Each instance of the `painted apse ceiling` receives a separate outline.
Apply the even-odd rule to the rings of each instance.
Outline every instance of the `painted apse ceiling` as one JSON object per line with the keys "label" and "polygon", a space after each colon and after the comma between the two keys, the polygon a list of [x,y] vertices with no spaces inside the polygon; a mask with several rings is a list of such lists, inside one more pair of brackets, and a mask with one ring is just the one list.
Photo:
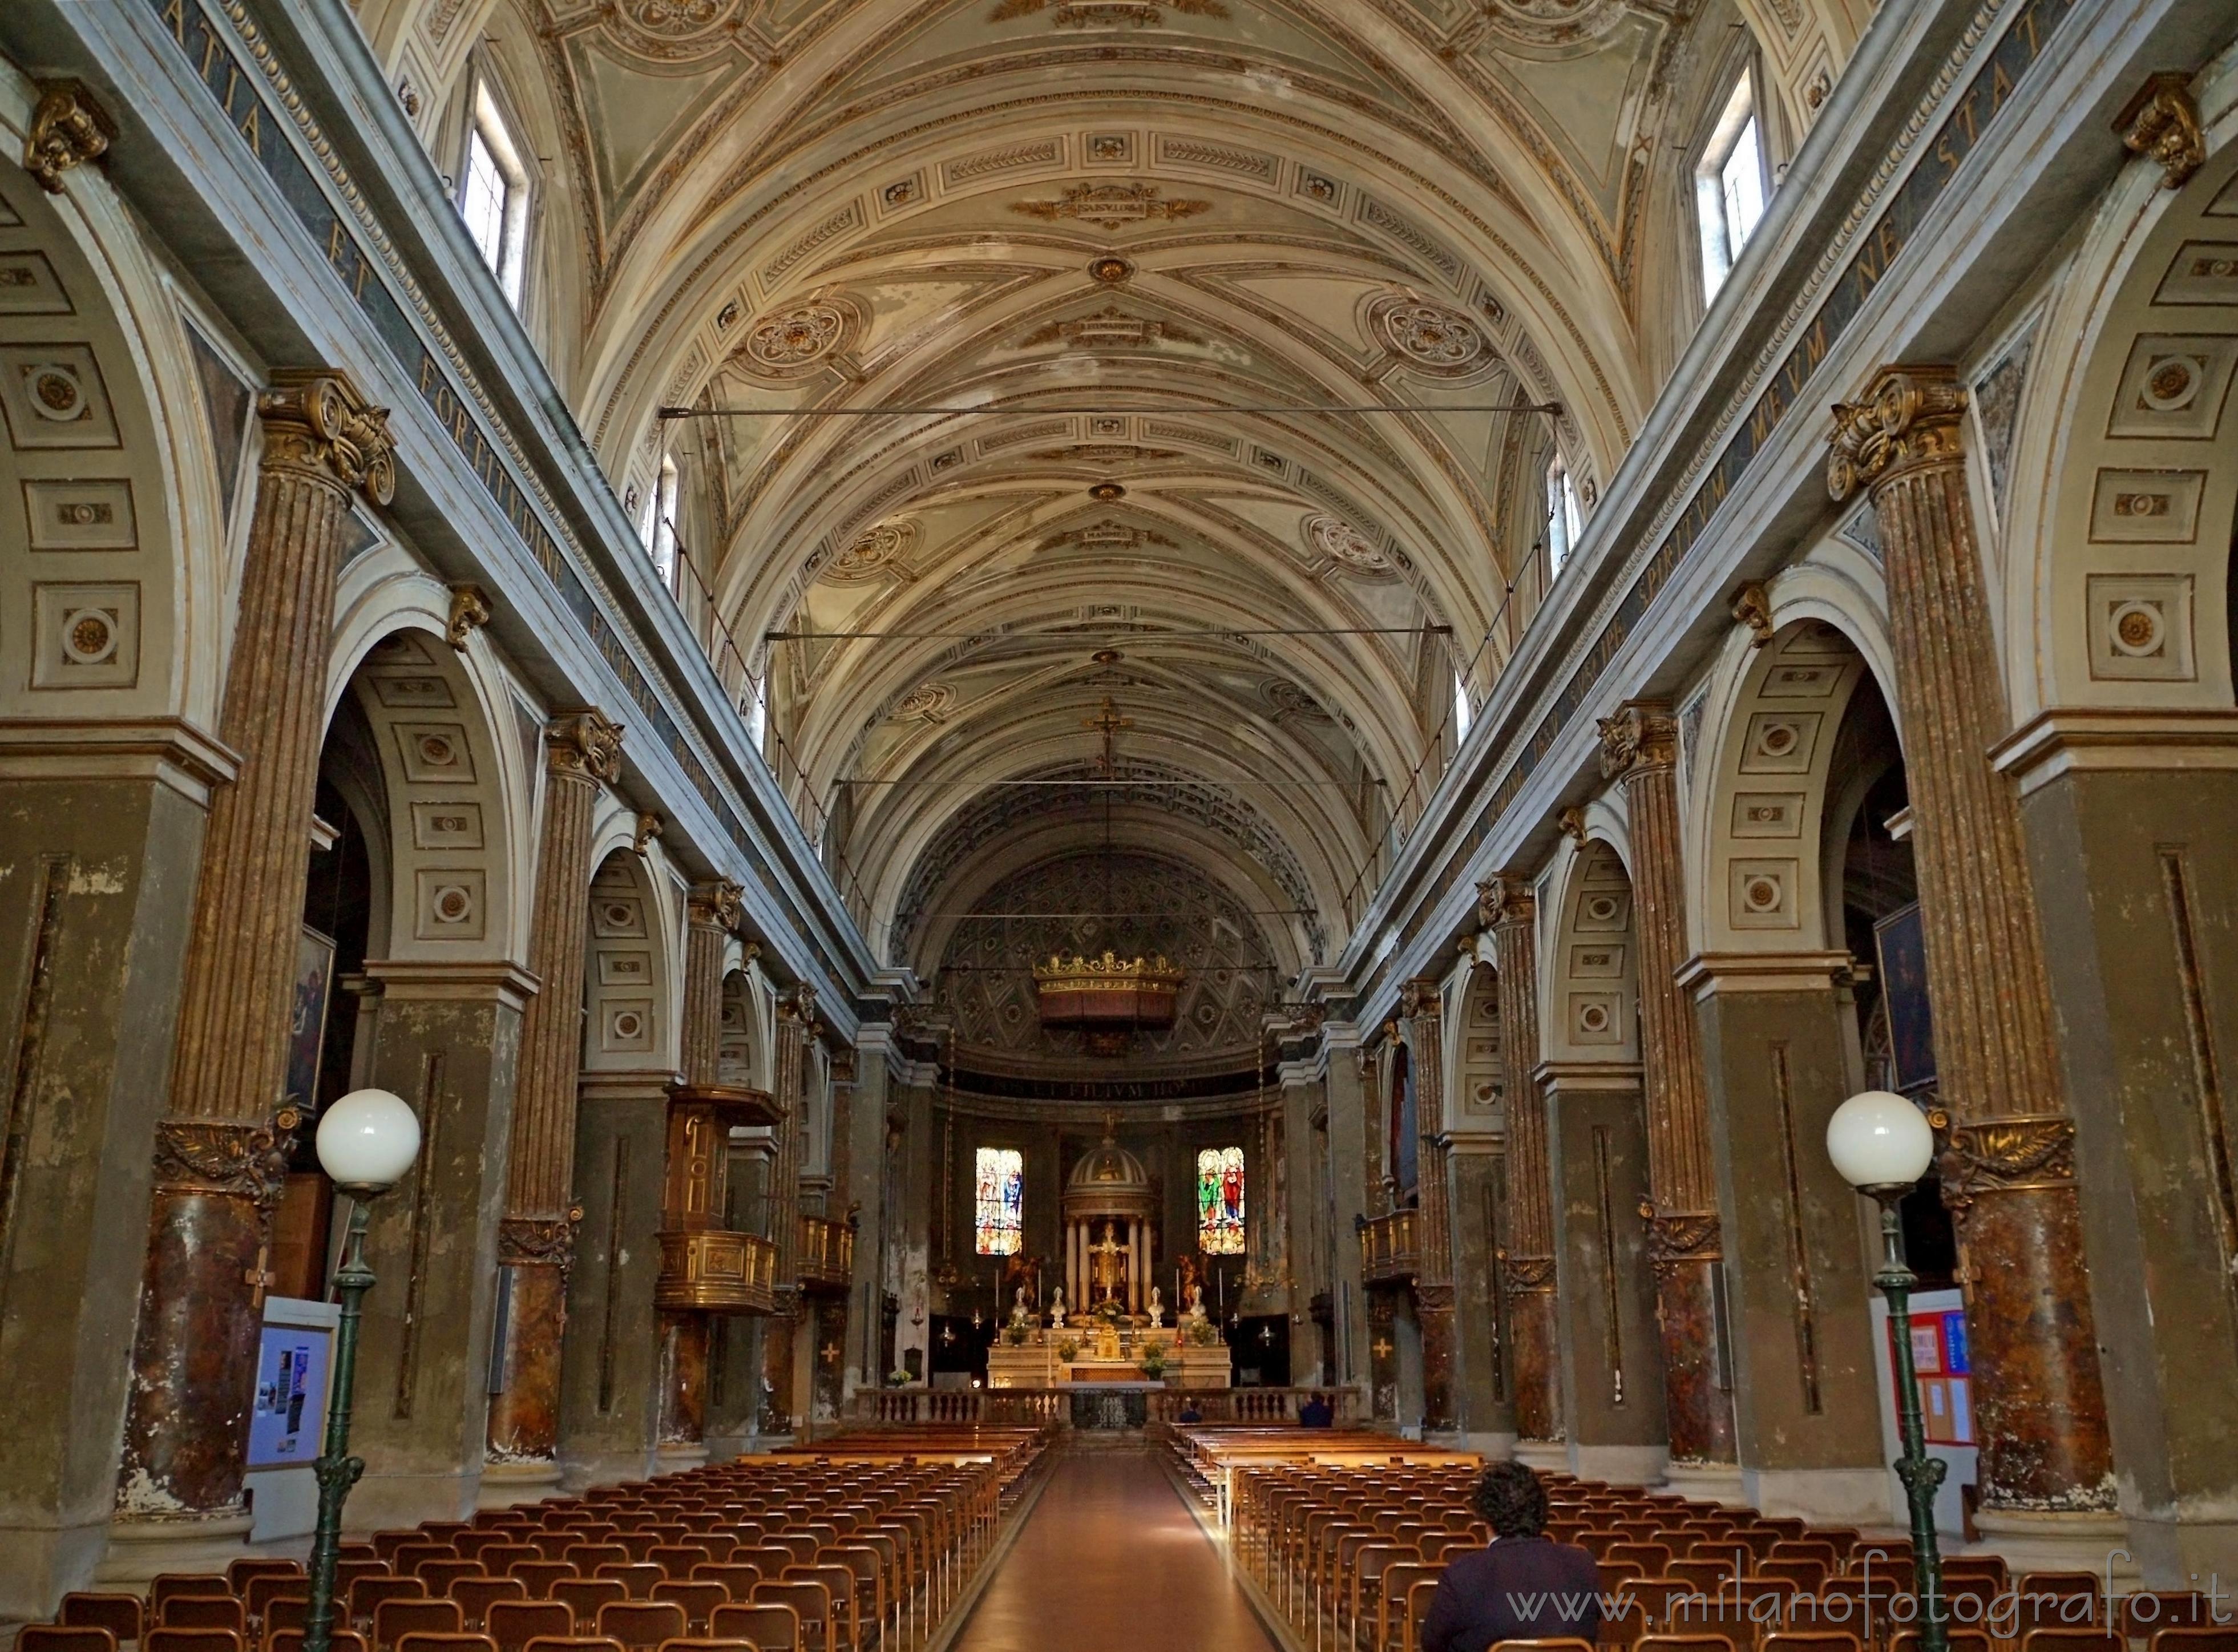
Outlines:
{"label": "painted apse ceiling", "polygon": [[[1024,877],[1058,888],[1064,864],[1123,852],[1170,863],[1196,906],[1261,927],[1236,955],[1286,972],[1334,957],[1373,888],[1376,852],[1420,810],[1458,671],[1480,700],[1513,645],[1522,614],[1506,589],[1536,543],[1546,459],[1559,446],[1590,506],[1653,397],[1639,317],[1656,276],[1654,151],[1688,53],[1725,49],[1740,13],[1644,0],[366,0],[360,17],[404,86],[454,84],[480,52],[507,77],[542,164],[553,359],[595,450],[627,497],[642,497],[667,452],[688,480],[687,552],[759,676],[786,751],[778,770],[878,948],[930,977],[971,928],[953,920]],[[1746,17],[1779,72],[1818,97],[1854,27],[1806,0],[1768,0]],[[1257,410],[1390,401],[1425,410],[1372,415]],[[1480,410],[1552,401],[1553,416]]]}

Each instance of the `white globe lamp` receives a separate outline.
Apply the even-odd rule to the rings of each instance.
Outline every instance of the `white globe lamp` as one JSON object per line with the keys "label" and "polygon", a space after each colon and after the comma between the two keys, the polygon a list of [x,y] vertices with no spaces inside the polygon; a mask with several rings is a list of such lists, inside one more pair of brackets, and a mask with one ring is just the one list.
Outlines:
{"label": "white globe lamp", "polygon": [[316,1152],[322,1169],[341,1188],[359,1195],[377,1194],[393,1186],[408,1170],[421,1144],[421,1128],[415,1114],[403,1098],[384,1090],[367,1088],[348,1092],[329,1105],[321,1118],[315,1138]]}
{"label": "white globe lamp", "polygon": [[1827,1150],[1837,1171],[1855,1188],[1869,1193],[1879,1189],[1908,1189],[1920,1180],[1932,1162],[1935,1150],[1934,1132],[1926,1117],[1914,1103],[1893,1092],[1875,1090],[1851,1097],[1830,1118],[1826,1133]]}

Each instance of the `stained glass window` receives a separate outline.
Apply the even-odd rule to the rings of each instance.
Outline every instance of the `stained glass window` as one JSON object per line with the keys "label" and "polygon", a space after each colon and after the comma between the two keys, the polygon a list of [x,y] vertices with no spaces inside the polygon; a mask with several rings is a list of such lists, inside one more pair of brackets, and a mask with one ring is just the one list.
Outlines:
{"label": "stained glass window", "polygon": [[976,1252],[983,1256],[1013,1255],[1020,1251],[1023,1224],[1023,1163],[1021,1152],[1015,1150],[981,1148],[977,1151]]}
{"label": "stained glass window", "polygon": [[1241,1254],[1245,1251],[1245,1176],[1243,1151],[1239,1147],[1202,1150],[1198,1155],[1198,1199],[1200,1220],[1200,1251],[1209,1255]]}

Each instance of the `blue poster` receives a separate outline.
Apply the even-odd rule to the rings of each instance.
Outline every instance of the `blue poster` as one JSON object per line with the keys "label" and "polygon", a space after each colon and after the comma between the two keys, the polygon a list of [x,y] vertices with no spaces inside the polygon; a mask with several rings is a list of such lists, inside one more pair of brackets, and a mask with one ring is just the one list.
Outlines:
{"label": "blue poster", "polygon": [[309,1463],[320,1454],[324,1420],[331,1333],[324,1329],[267,1324],[263,1328],[247,1462],[250,1469]]}

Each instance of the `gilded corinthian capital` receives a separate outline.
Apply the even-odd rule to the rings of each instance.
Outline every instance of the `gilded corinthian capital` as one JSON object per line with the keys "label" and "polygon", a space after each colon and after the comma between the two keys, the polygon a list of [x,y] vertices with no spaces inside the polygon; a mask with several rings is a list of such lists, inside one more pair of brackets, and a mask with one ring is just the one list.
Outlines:
{"label": "gilded corinthian capital", "polygon": [[1677,725],[1667,707],[1654,701],[1628,700],[1613,717],[1598,720],[1601,745],[1601,768],[1604,778],[1613,778],[1647,769],[1673,767],[1676,761]]}
{"label": "gilded corinthian capital", "polygon": [[743,886],[726,879],[718,879],[692,887],[688,900],[688,914],[691,923],[727,933],[736,931],[743,918]]}
{"label": "gilded corinthian capital", "polygon": [[1871,487],[1901,472],[1928,464],[1957,464],[1963,454],[1961,420],[1968,404],[1967,394],[1948,366],[1884,367],[1869,384],[1859,403],[1836,403],[1827,475],[1830,494],[1836,503],[1844,502],[1861,487]]}
{"label": "gilded corinthian capital", "polygon": [[548,766],[552,773],[612,783],[620,775],[620,753],[625,730],[593,708],[562,714],[546,726],[545,736]]}
{"label": "gilded corinthian capital", "polygon": [[347,375],[331,369],[281,369],[273,375],[273,388],[259,395],[257,408],[265,428],[264,464],[311,471],[346,491],[361,491],[371,502],[385,507],[394,497],[395,481],[393,439],[387,426],[387,409],[370,406]]}
{"label": "gilded corinthian capital", "polygon": [[1520,924],[1527,926],[1535,920],[1535,898],[1528,878],[1512,872],[1503,872],[1478,884],[1480,924],[1486,927]]}

